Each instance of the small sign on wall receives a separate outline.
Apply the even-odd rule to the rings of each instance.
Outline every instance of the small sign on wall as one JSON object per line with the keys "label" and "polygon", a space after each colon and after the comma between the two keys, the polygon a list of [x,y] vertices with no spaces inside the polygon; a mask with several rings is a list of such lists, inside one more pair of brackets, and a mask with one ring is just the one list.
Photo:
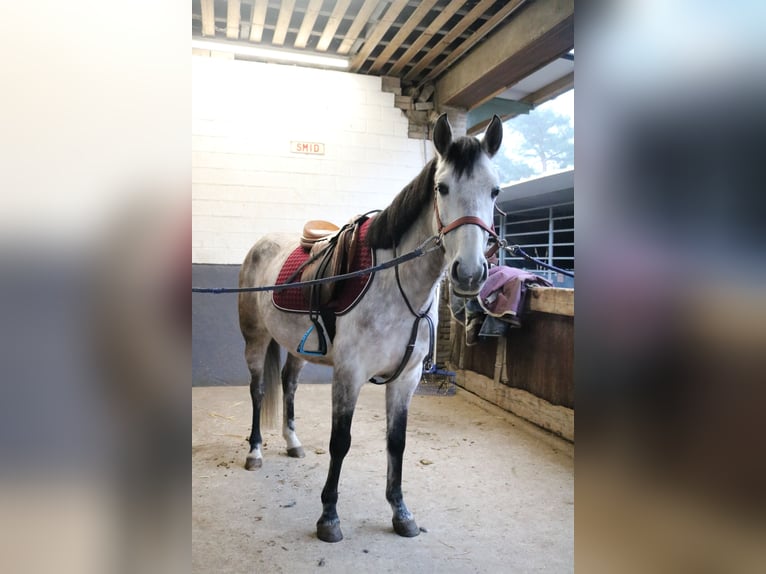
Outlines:
{"label": "small sign on wall", "polygon": [[324,143],[299,141],[290,141],[290,148],[292,153],[323,155],[325,154],[325,147]]}

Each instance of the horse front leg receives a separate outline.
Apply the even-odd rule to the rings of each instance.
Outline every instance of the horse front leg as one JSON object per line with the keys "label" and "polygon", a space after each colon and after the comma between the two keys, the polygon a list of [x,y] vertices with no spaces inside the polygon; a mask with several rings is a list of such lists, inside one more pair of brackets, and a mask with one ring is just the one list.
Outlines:
{"label": "horse front leg", "polygon": [[342,464],[351,444],[351,435],[350,431],[353,415],[361,385],[353,384],[352,379],[341,376],[336,365],[336,371],[333,382],[332,395],[332,428],[329,448],[331,457],[328,475],[321,497],[323,508],[322,514],[317,522],[317,535],[320,540],[327,542],[338,542],[343,538],[336,506],[338,499],[338,486]]}
{"label": "horse front leg", "polygon": [[387,424],[387,443],[388,463],[386,497],[393,511],[392,523],[395,532],[404,537],[413,537],[418,535],[420,531],[411,513],[404,502],[401,485],[402,481],[402,472],[403,456],[405,448],[408,410],[412,395],[418,382],[418,374],[410,374],[409,376],[400,378],[388,385],[386,389]]}
{"label": "horse front leg", "polygon": [[303,458],[305,454],[303,447],[295,432],[294,398],[298,383],[298,376],[307,361],[289,354],[281,373],[282,378],[283,396],[283,437],[286,442],[288,456],[298,458]]}

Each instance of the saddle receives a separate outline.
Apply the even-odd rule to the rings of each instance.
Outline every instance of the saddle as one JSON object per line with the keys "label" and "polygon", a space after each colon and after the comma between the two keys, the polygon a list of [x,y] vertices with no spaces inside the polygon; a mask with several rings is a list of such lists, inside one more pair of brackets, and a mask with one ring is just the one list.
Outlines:
{"label": "saddle", "polygon": [[327,239],[331,235],[341,230],[338,226],[330,222],[321,220],[311,220],[305,223],[300,241],[301,246],[308,252],[319,241]]}
{"label": "saddle", "polygon": [[[304,250],[310,253],[310,257],[301,274],[301,281],[308,281],[345,274],[349,272],[357,249],[361,225],[367,217],[356,217],[340,229],[332,223],[315,220],[307,222],[304,227],[301,242]],[[310,304],[311,309],[320,309],[324,307],[331,301],[343,283],[343,280],[308,286],[302,288],[304,297]]]}
{"label": "saddle", "polygon": [[[310,221],[305,224],[300,244],[294,248],[283,264],[276,281],[277,286],[342,275],[354,271],[367,269],[375,264],[374,251],[367,246],[365,238],[369,227],[372,211],[355,218],[341,228],[324,221]],[[297,285],[293,288],[275,291],[271,298],[274,306],[283,311],[308,314],[311,324],[298,345],[297,353],[305,355],[325,356],[328,349],[327,339],[332,342],[335,335],[336,316],[344,314],[354,307],[366,291],[374,274],[362,274],[343,280],[334,280],[311,287]],[[307,339],[314,339],[318,340],[316,348],[312,350],[306,348]]]}

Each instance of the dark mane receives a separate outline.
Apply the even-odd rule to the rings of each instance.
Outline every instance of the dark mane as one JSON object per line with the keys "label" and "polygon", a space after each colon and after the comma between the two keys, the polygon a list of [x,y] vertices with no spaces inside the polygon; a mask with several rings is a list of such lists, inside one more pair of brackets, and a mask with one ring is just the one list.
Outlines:
{"label": "dark mane", "polygon": [[436,167],[436,159],[431,159],[417,177],[404,187],[387,208],[373,218],[369,226],[367,237],[369,245],[373,248],[392,248],[394,243],[398,243],[403,234],[413,225],[424,207],[432,201],[434,190],[434,175]]}
{"label": "dark mane", "polygon": [[447,151],[445,159],[447,163],[451,165],[457,178],[461,178],[465,172],[466,177],[471,177],[474,166],[477,162],[483,150],[481,143],[477,138],[468,136],[469,137],[460,137],[452,142]]}
{"label": "dark mane", "polygon": [[[395,198],[392,203],[372,220],[368,232],[367,239],[371,248],[392,248],[415,221],[424,207],[432,201],[434,190],[434,176],[436,168],[436,159],[431,159],[417,177],[410,182]],[[471,177],[474,166],[483,152],[482,144],[476,137],[461,137],[451,142],[444,159],[452,168],[456,177],[460,178],[464,175]]]}

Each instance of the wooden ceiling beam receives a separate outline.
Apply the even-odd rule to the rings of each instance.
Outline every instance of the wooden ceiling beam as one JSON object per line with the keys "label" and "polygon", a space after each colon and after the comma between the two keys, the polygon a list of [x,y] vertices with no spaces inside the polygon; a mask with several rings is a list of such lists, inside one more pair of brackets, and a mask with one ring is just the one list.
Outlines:
{"label": "wooden ceiling beam", "polygon": [[295,0],[282,0],[280,8],[279,14],[272,41],[273,44],[278,45],[284,45],[285,39],[294,10]]}
{"label": "wooden ceiling beam", "polygon": [[574,0],[537,0],[528,5],[493,34],[458,62],[436,82],[437,104],[472,109],[482,104],[568,51],[574,46]]}
{"label": "wooden ceiling beam", "polygon": [[[517,101],[523,104],[531,105],[533,110],[539,105],[556,97],[568,91],[574,87],[574,71],[556,80],[519,100]],[[491,118],[479,122],[469,126],[466,132],[470,135],[475,135],[483,131],[488,124]],[[505,114],[501,113],[498,114],[503,122],[520,114],[530,112],[522,108],[517,109]]]}
{"label": "wooden ceiling beam", "polygon": [[215,23],[214,0],[201,0],[202,35],[206,37],[215,37]]}
{"label": "wooden ceiling beam", "polygon": [[401,57],[399,57],[392,67],[387,72],[388,75],[394,76],[398,75],[401,71],[420,51],[442,27],[462,6],[462,2],[450,2],[439,14],[424,31],[417,38]]}
{"label": "wooden ceiling beam", "polygon": [[469,37],[452,51],[449,55],[432,70],[427,75],[423,81],[428,81],[437,77],[451,65],[470,50],[479,42],[484,39],[499,25],[524,3],[528,0],[513,0],[504,6]]}
{"label": "wooden ceiling beam", "polygon": [[351,0],[339,0],[336,4],[321,35],[316,48],[319,51],[326,51],[328,48],[347,10]]}
{"label": "wooden ceiling beam", "polygon": [[364,25],[367,24],[372,13],[379,3],[379,0],[366,0],[361,7],[344,38],[338,50],[338,54],[344,55],[348,53],[357,39]]}
{"label": "wooden ceiling beam", "polygon": [[381,68],[385,65],[394,53],[404,42],[415,28],[424,18],[436,4],[437,0],[427,0],[420,3],[416,9],[381,53],[375,60],[370,68],[369,72],[374,73],[379,72]]}
{"label": "wooden ceiling beam", "polygon": [[227,5],[226,36],[228,39],[239,40],[240,20],[240,0],[228,0]]}
{"label": "wooden ceiling beam", "polygon": [[307,44],[324,0],[311,0],[308,6],[294,44],[295,48],[305,48]]}
{"label": "wooden ceiling beam", "polygon": [[410,0],[394,0],[390,5],[368,36],[366,40],[357,53],[350,62],[349,71],[354,72],[358,71],[386,33],[394,23],[401,12],[407,5]]}
{"label": "wooden ceiling beam", "polygon": [[456,39],[494,4],[494,0],[483,0],[478,4],[465,15],[461,19],[454,28],[443,37],[424,57],[419,60],[418,64],[407,73],[404,78],[407,81],[411,81],[417,78],[424,69],[438,56],[446,52],[447,47]]}
{"label": "wooden ceiling beam", "polygon": [[265,25],[265,21],[268,5],[268,0],[255,0],[252,10],[251,17],[251,26],[250,30],[249,41],[254,42],[261,42]]}
{"label": "wooden ceiling beam", "polygon": [[574,71],[556,80],[534,92],[524,97],[521,101],[536,106],[554,98],[570,90],[574,87]]}

